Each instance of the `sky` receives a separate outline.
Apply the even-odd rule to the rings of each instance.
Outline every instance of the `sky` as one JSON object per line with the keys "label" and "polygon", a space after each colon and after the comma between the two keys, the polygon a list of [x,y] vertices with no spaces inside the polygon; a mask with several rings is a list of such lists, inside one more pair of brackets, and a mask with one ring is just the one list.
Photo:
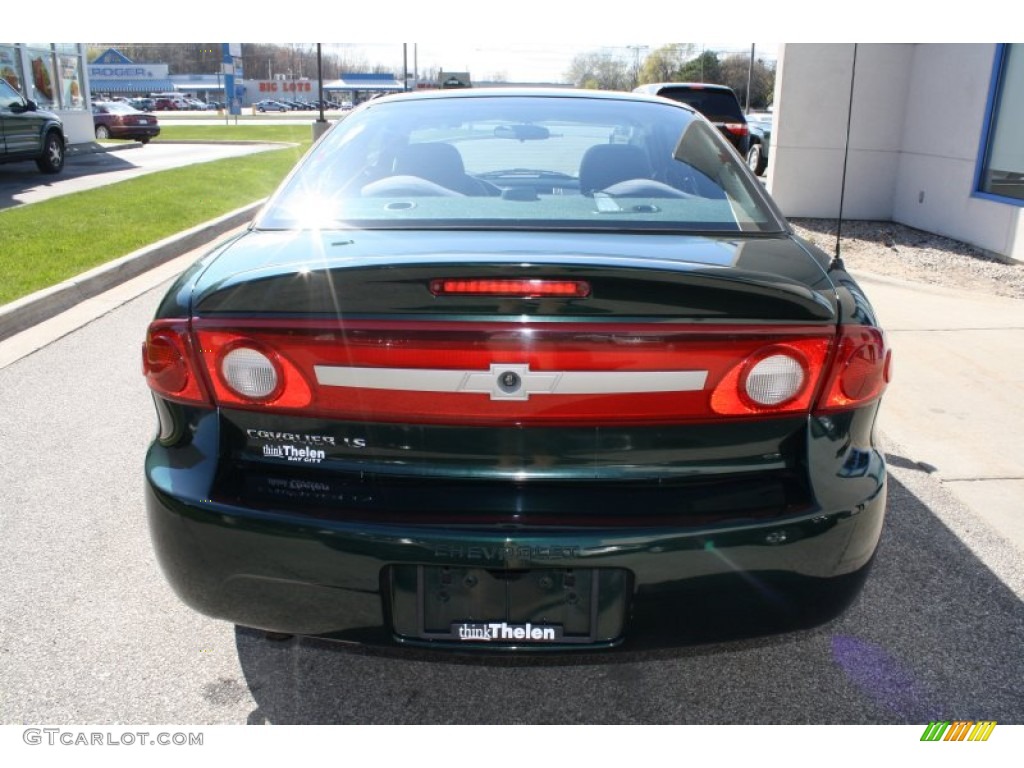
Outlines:
{"label": "sky", "polygon": [[[318,37],[339,40],[416,39],[419,66],[470,72],[475,81],[500,74],[510,81],[560,81],[575,54],[607,49],[631,57],[630,46],[659,47],[651,38],[671,35],[676,41],[701,41],[714,50],[745,51],[757,40],[802,42],[998,42],[1003,29],[991,19],[1007,18],[999,0],[972,0],[969,13],[931,14],[887,0],[863,0],[842,6],[824,4],[817,0],[735,0],[729,3],[685,4],[675,0],[645,0],[641,3],[564,0],[510,0],[495,2],[476,0],[357,2],[250,5],[240,12],[236,3],[215,4],[205,0],[177,0],[161,8],[153,17],[115,10],[98,12],[80,0],[48,0],[46,14],[30,3],[5,3],[3,36],[17,41],[82,42],[124,40],[140,43],[224,41],[292,43]],[[401,42],[334,43],[367,52],[367,60],[401,70]],[[776,55],[776,43],[756,43],[759,50]]]}
{"label": "sky", "polygon": [[[576,54],[594,52],[606,53],[633,62],[639,52],[641,63],[645,55],[668,43],[637,40],[633,41],[556,46],[540,42],[494,43],[490,44],[410,43],[406,45],[409,73],[415,72],[414,63],[418,63],[419,71],[434,68],[449,71],[468,71],[474,81],[502,79],[509,82],[565,82],[564,76]],[[377,63],[391,67],[395,73],[400,73],[403,65],[403,43],[382,43],[378,44],[330,44],[330,48],[364,59],[371,65]],[[751,43],[705,43],[708,49],[749,54]],[[755,56],[774,60],[777,56],[778,45],[774,43],[755,43]]]}

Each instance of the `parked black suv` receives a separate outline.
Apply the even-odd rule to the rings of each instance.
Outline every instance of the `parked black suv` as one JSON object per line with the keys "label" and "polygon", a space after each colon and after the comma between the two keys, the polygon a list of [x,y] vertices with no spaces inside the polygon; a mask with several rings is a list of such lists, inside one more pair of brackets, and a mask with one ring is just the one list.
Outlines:
{"label": "parked black suv", "polygon": [[657,95],[687,104],[702,114],[716,126],[738,151],[741,157],[746,158],[750,142],[748,125],[735,92],[727,86],[701,83],[656,83],[638,86],[633,91]]}
{"label": "parked black suv", "polygon": [[39,109],[33,101],[26,99],[5,81],[0,79],[0,162],[12,162],[34,160],[41,172],[54,174],[62,171],[65,159],[66,145],[62,122],[55,114]]}

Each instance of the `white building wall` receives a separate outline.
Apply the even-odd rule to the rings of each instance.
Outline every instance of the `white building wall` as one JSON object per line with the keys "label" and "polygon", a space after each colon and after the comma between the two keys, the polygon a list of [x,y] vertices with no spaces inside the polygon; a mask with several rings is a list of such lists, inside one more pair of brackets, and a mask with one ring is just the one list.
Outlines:
{"label": "white building wall", "polygon": [[991,44],[915,44],[912,77],[913,87],[907,103],[899,178],[891,219],[911,226],[955,238],[999,254],[1012,255],[1020,208],[1011,204],[973,197],[983,128],[996,47]]}
{"label": "white building wall", "polygon": [[[814,217],[834,217],[838,215],[846,138],[854,48],[852,44],[785,45],[780,58],[775,97],[776,124],[769,158],[773,158],[772,193],[788,215]],[[898,169],[903,127],[903,105],[907,96],[912,45],[862,45],[857,47],[857,71],[853,86],[853,114],[850,123],[850,141],[844,215],[864,219],[890,219]]]}
{"label": "white building wall", "polygon": [[[844,213],[845,218],[891,220],[955,238],[1006,256],[1024,259],[1019,206],[972,197],[995,50],[994,44],[858,44]],[[770,155],[771,192],[788,216],[835,218],[838,214],[853,57],[853,44],[803,44],[782,46],[775,92],[775,128]]]}

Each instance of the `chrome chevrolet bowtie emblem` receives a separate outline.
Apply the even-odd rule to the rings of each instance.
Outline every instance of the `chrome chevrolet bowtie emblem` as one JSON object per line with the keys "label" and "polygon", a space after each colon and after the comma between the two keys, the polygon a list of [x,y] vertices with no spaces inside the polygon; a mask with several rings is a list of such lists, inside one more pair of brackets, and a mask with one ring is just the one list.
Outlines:
{"label": "chrome chevrolet bowtie emblem", "polygon": [[528,400],[531,394],[552,393],[563,373],[556,372],[532,372],[528,364],[500,364],[491,364],[489,372],[469,373],[458,391],[469,392],[488,393],[492,400]]}

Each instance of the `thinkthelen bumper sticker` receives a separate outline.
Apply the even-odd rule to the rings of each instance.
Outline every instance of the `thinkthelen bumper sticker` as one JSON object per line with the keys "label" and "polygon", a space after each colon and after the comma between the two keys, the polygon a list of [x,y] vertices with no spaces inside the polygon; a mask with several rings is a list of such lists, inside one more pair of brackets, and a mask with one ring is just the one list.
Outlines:
{"label": "thinkthelen bumper sticker", "polygon": [[558,625],[510,624],[506,622],[474,623],[458,623],[452,623],[452,634],[460,640],[478,642],[529,642],[533,643],[556,642],[562,640],[562,627]]}

